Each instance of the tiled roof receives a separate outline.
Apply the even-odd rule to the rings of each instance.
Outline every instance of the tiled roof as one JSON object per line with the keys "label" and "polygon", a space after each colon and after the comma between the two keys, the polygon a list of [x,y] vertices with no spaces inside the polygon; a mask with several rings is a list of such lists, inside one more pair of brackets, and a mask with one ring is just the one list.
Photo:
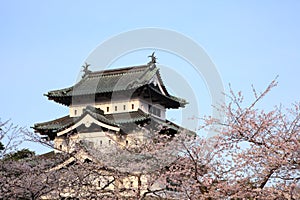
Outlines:
{"label": "tiled roof", "polygon": [[123,124],[142,121],[149,119],[150,115],[146,113],[141,110],[139,110],[137,111],[125,113],[120,113],[110,114],[106,115],[106,118],[111,120],[118,124]]}
{"label": "tiled roof", "polygon": [[74,124],[74,120],[75,122],[76,118],[69,117],[69,115],[53,120],[47,122],[39,123],[34,124],[34,127],[32,127],[36,130],[51,130],[58,131],[68,127]]}
{"label": "tiled roof", "polygon": [[140,110],[127,113],[119,113],[103,115],[103,111],[94,107],[88,106],[80,117],[75,117],[65,116],[61,118],[43,123],[39,123],[35,124],[33,128],[38,132],[42,134],[48,134],[49,132],[56,133],[65,129],[75,124],[87,114],[89,114],[98,120],[107,124],[114,126],[118,126],[125,127],[131,123],[136,123],[145,121],[150,120],[165,127],[169,128],[177,132],[180,128],[179,126],[167,120],[161,120],[150,115]]}
{"label": "tiled roof", "polygon": [[59,90],[54,90],[47,93],[46,96],[51,97],[61,97],[82,95],[86,95],[100,93],[104,93],[116,91],[121,91],[135,89],[147,84],[148,84],[152,77],[158,72],[158,68],[146,65],[131,67],[116,69],[93,72],[89,73],[82,78],[78,83],[71,87]]}
{"label": "tiled roof", "polygon": [[170,102],[172,101],[176,104],[178,104],[178,107],[184,107],[188,102],[184,99],[170,95],[164,95],[156,88],[152,86],[149,86],[150,89],[156,93],[161,95],[162,97],[166,99]]}
{"label": "tiled roof", "polygon": [[75,124],[85,116],[88,114],[89,114],[93,117],[99,121],[104,122],[102,123],[108,124],[114,126],[118,126],[115,122],[107,118],[103,115],[103,111],[99,109],[95,108],[91,106],[87,106],[83,113],[80,117],[70,117],[69,115],[50,121],[42,123],[39,123],[35,124],[33,128],[37,131],[39,132],[48,131],[57,132],[65,129]]}
{"label": "tiled roof", "polygon": [[[146,64],[148,65],[135,66],[131,67],[107,70],[86,73],[80,81],[74,85],[74,86],[58,90],[54,90],[49,92],[45,94],[49,100],[53,100],[64,105],[68,106],[72,104],[72,98],[75,97],[87,96],[92,95],[100,97],[110,98],[109,95],[114,92],[126,94],[128,90],[130,94],[134,94],[132,92],[138,91],[139,88],[146,87],[151,90],[139,90],[142,91],[148,91],[155,92],[158,97],[156,100],[160,100],[160,103],[167,108],[174,108],[183,107],[188,103],[184,100],[170,95],[165,87],[159,72],[159,69],[153,64]],[[151,81],[156,74],[161,87],[155,86]],[[142,95],[139,91],[137,94]]]}
{"label": "tiled roof", "polygon": [[[96,108],[95,108],[91,106],[87,106],[84,110],[84,113],[80,116],[78,120],[82,119],[86,114],[89,114],[99,121],[100,121],[113,126],[118,126],[118,124],[111,120],[107,118],[104,114],[103,110]],[[76,120],[75,124],[77,122]]]}
{"label": "tiled roof", "polygon": [[40,123],[35,124],[33,128],[38,132],[49,131],[57,132],[65,129],[73,125],[81,119],[87,114],[89,114],[95,118],[96,119],[100,121],[113,126],[117,126],[120,124],[135,122],[141,121],[145,120],[149,118],[149,115],[140,110],[134,112],[110,114],[106,115],[101,114],[101,110],[90,106],[88,106],[80,117],[71,117],[68,115],[51,121]]}

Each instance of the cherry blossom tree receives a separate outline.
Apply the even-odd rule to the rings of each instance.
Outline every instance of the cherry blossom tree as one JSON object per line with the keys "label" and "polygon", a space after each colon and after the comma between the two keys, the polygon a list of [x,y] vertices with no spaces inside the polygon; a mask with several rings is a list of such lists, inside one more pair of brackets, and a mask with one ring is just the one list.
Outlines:
{"label": "cherry blossom tree", "polygon": [[28,134],[32,134],[25,128],[17,126],[9,121],[4,122],[0,122],[0,141],[3,146],[0,152],[0,199],[38,199],[57,188],[56,184],[59,179],[59,173],[49,171],[47,170],[62,161],[62,156],[57,156],[56,158],[46,159],[40,156],[36,156],[33,152],[27,149],[18,150],[19,146]]}
{"label": "cherry blossom tree", "polygon": [[[195,139],[182,132],[175,136],[169,136],[159,135],[157,131],[149,130],[153,137],[138,146],[117,147],[105,152],[99,150],[85,141],[81,142],[73,153],[63,152],[47,159],[37,156],[17,161],[5,161],[1,158],[0,198],[5,199],[38,199],[44,197],[60,199],[70,198],[87,199],[184,199],[288,199],[293,200],[300,199],[300,103],[295,103],[288,109],[279,106],[269,111],[258,109],[258,104],[277,83],[275,79],[260,95],[253,88],[254,100],[249,105],[245,103],[242,92],[234,93],[232,89],[227,96],[229,103],[219,108],[225,113],[225,120],[221,122],[210,117],[206,118],[201,129],[217,132],[217,135],[208,139],[200,136]],[[49,142],[41,140],[37,135],[27,132],[32,140],[52,146]],[[3,125],[1,129],[3,135]]]}
{"label": "cherry blossom tree", "polygon": [[170,180],[170,187],[181,192],[184,196],[183,199],[223,199],[227,198],[238,199],[300,199],[299,187],[300,171],[300,103],[293,104],[291,108],[287,109],[276,107],[270,111],[258,110],[256,106],[271,89],[277,85],[275,79],[267,88],[264,92],[259,95],[253,89],[255,100],[249,106],[243,106],[244,99],[240,91],[236,95],[231,89],[229,97],[230,103],[220,109],[224,110],[226,118],[224,123],[220,123],[215,119],[209,118],[205,120],[205,124],[203,128],[214,129],[220,133],[216,136],[208,140],[200,139],[196,140],[193,145],[186,146],[183,158],[173,165],[167,175]]}
{"label": "cherry blossom tree", "polygon": [[0,159],[4,158],[3,157],[3,156],[16,150],[18,146],[22,143],[24,137],[23,133],[25,130],[25,128],[17,126],[10,122],[10,120],[3,122],[2,122],[0,118]]}

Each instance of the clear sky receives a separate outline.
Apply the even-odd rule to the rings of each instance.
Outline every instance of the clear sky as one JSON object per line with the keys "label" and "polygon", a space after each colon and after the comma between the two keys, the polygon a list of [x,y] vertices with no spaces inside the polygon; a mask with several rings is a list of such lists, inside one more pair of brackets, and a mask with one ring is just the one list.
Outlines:
{"label": "clear sky", "polygon": [[[42,95],[50,90],[63,88],[74,84],[78,77],[81,66],[90,53],[102,42],[114,35],[137,28],[154,27],[170,29],[186,35],[198,43],[204,49],[216,66],[222,78],[227,92],[229,82],[236,91],[242,90],[247,98],[251,98],[251,83],[260,91],[264,89],[271,80],[279,74],[279,86],[270,93],[261,106],[266,108],[281,103],[286,106],[296,101],[300,101],[300,77],[300,1],[294,1],[175,1],[105,1],[22,1],[1,1],[0,14],[1,35],[0,40],[1,80],[1,108],[0,117],[2,121],[9,119],[16,124],[29,127],[35,123],[49,120],[66,115],[68,111],[65,107],[48,100]],[[148,62],[148,51],[144,54],[138,54],[136,60],[133,56],[118,60],[117,65],[143,64]],[[175,68],[180,67],[163,52],[157,52],[159,62]],[[35,145],[29,144],[31,149],[41,152],[47,151]],[[207,91],[203,91],[204,105],[210,105],[207,101]]]}

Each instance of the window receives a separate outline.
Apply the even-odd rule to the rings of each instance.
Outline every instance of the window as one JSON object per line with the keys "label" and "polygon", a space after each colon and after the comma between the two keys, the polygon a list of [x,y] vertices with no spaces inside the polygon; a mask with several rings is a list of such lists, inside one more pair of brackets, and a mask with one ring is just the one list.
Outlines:
{"label": "window", "polygon": [[111,145],[111,140],[109,140],[109,145]]}
{"label": "window", "polygon": [[59,145],[59,149],[62,149],[62,145]]}
{"label": "window", "polygon": [[151,105],[149,105],[148,108],[148,112],[155,115],[159,117],[161,117],[161,110]]}
{"label": "window", "polygon": [[74,114],[77,115],[77,110],[74,110]]}
{"label": "window", "polygon": [[128,146],[128,140],[126,140],[126,146]]}
{"label": "window", "polygon": [[101,181],[98,181],[98,187],[101,187]]}
{"label": "window", "polygon": [[126,110],[126,105],[123,105],[123,110]]}
{"label": "window", "polygon": [[157,109],[157,116],[161,117],[161,110],[159,109]]}
{"label": "window", "polygon": [[102,140],[100,140],[100,146],[102,146]]}
{"label": "window", "polygon": [[109,112],[109,107],[107,107],[107,112]]}
{"label": "window", "polygon": [[117,111],[117,106],[115,106],[115,111]]}
{"label": "window", "polygon": [[134,109],[134,104],[131,105],[132,109]]}

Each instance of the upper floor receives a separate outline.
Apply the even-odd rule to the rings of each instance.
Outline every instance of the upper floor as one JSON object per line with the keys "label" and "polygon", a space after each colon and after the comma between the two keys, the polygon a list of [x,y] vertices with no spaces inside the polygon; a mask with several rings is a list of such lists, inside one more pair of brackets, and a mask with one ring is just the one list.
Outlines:
{"label": "upper floor", "polygon": [[82,115],[87,105],[90,105],[96,108],[98,108],[104,111],[104,114],[110,114],[125,113],[132,112],[140,110],[153,116],[159,118],[163,120],[166,118],[166,108],[159,104],[156,104],[152,102],[139,98],[136,98],[132,99],[116,99],[112,101],[107,101],[84,103],[78,103],[74,105],[70,105],[69,110],[69,116],[72,117],[78,117]]}
{"label": "upper floor", "polygon": [[[114,69],[91,72],[89,70],[78,83],[71,87],[51,91],[45,94],[49,100],[53,100],[58,103],[71,107],[83,107],[80,105],[94,105],[108,113],[134,110],[139,108],[143,110],[159,114],[158,108],[163,109],[184,107],[187,102],[183,99],[170,95],[167,90],[162,80],[159,70],[154,63],[149,63],[145,65]],[[78,108],[78,110],[71,108],[70,111],[73,116],[75,112],[80,113],[82,109]]]}

